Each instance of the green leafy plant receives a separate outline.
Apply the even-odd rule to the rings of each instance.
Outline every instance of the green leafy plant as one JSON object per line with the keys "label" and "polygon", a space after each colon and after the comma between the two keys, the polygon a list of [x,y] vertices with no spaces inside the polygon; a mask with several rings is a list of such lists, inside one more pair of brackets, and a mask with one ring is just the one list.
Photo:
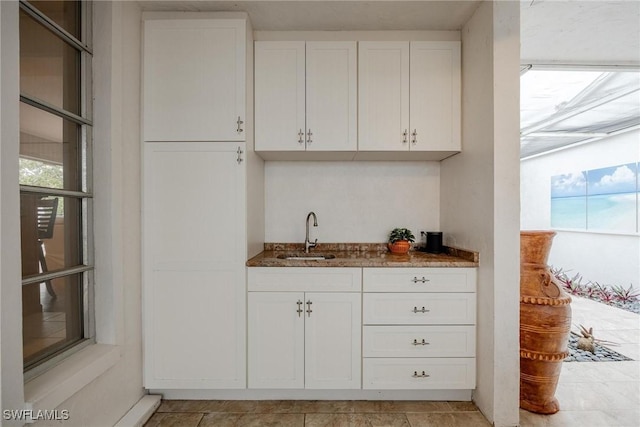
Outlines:
{"label": "green leafy plant", "polygon": [[640,314],[640,304],[640,291],[634,288],[632,283],[627,289],[620,285],[606,285],[589,281],[582,283],[583,277],[578,273],[571,277],[561,268],[555,268],[551,266],[550,271],[555,278],[561,283],[565,291],[573,295],[583,297],[629,311]]}
{"label": "green leafy plant", "polygon": [[391,231],[389,238],[389,242],[394,243],[398,241],[405,240],[411,242],[415,242],[415,237],[409,229],[405,228],[396,228]]}
{"label": "green leafy plant", "polygon": [[612,290],[616,298],[621,301],[624,302],[634,301],[640,298],[640,293],[634,289],[632,284],[626,290],[623,286],[619,285],[613,285]]}
{"label": "green leafy plant", "polygon": [[582,276],[578,273],[570,278],[565,271],[561,268],[557,268],[551,267],[550,270],[553,275],[559,280],[567,292],[574,295],[582,296],[592,292],[595,290],[588,284],[582,284]]}

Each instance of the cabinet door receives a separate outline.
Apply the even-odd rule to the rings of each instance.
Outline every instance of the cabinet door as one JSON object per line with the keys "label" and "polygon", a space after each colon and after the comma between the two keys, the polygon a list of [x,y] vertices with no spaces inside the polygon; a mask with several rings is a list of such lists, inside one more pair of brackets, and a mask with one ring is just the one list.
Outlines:
{"label": "cabinet door", "polygon": [[[405,151],[409,149],[409,42],[359,42],[359,139],[358,146],[360,151]],[[403,135],[406,130],[407,136]]]}
{"label": "cabinet door", "polygon": [[144,21],[144,114],[144,141],[243,141],[245,137],[242,124],[237,121],[245,121],[245,82],[246,44],[245,21],[237,19],[163,19]]}
{"label": "cabinet door", "polygon": [[460,101],[461,92],[460,51],[460,42],[411,42],[410,79],[410,105],[411,151],[459,151],[461,147],[460,140]]}
{"label": "cabinet door", "polygon": [[256,151],[305,151],[305,42],[268,42],[256,41],[255,46],[255,145]]}
{"label": "cabinet door", "polygon": [[304,293],[290,292],[250,292],[248,296],[249,362],[248,366],[249,388],[270,388],[281,389],[304,388],[304,308]]}
{"label": "cabinet door", "polygon": [[357,151],[357,57],[356,42],[306,42],[306,121],[307,129],[306,150],[311,151]]}
{"label": "cabinet door", "polygon": [[357,293],[306,293],[306,308],[310,308],[313,312],[307,313],[305,329],[305,389],[361,389],[361,295]]}
{"label": "cabinet door", "polygon": [[144,143],[143,213],[144,371],[144,386],[150,388],[244,388],[246,384],[245,307],[245,239],[244,165],[237,162],[237,144],[223,143],[218,144],[181,142],[177,143]]}

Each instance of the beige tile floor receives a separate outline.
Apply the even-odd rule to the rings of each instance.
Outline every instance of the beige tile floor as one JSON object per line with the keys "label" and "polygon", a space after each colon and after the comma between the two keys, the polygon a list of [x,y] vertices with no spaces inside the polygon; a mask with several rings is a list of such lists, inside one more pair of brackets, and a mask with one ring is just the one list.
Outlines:
{"label": "beige tile floor", "polygon": [[177,427],[249,427],[277,426],[288,427],[301,427],[306,426],[319,427],[331,426],[376,427],[380,426],[403,427],[414,427],[418,426],[431,427],[490,427],[489,423],[471,402],[386,401],[194,401],[174,400],[162,402],[157,411],[147,423],[146,427],[168,426]]}
{"label": "beige tile floor", "polygon": [[[198,401],[174,400],[163,402],[146,426],[204,427],[213,426],[228,427],[261,426],[351,426],[462,427],[491,426],[471,402],[375,401]],[[596,337],[621,344],[611,348],[635,360],[623,362],[564,362],[556,394],[562,410],[555,415],[545,416],[520,410],[520,427],[640,427],[640,321],[640,316],[582,298],[575,298],[572,304],[574,331],[578,324],[593,328]]]}

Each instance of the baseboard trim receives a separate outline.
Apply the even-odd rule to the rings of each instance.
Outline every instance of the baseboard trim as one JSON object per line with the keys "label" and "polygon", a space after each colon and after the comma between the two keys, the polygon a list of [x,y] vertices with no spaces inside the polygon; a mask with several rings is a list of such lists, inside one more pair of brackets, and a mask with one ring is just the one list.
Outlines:
{"label": "baseboard trim", "polygon": [[119,420],[115,427],[142,427],[151,417],[160,404],[162,396],[153,394],[155,395],[145,395]]}
{"label": "baseboard trim", "polygon": [[472,390],[297,390],[254,390],[216,390],[152,389],[150,393],[163,395],[163,399],[172,400],[182,399],[191,400],[419,400],[442,401],[471,401]]}

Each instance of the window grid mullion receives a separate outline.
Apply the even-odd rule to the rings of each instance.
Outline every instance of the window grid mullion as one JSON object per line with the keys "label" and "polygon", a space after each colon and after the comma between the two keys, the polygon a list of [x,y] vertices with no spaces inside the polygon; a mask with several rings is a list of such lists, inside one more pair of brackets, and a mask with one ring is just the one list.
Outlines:
{"label": "window grid mullion", "polygon": [[44,26],[77,50],[82,52],[83,51],[92,54],[91,49],[81,41],[76,38],[32,5],[27,2],[21,1],[20,4],[20,8],[38,22]]}

